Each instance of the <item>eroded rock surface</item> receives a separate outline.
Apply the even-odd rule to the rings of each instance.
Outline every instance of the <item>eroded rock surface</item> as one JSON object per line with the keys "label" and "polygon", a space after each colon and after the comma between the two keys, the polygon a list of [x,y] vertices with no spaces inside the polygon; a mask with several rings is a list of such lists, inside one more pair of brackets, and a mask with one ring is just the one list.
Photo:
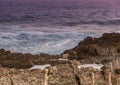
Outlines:
{"label": "eroded rock surface", "polygon": [[[55,66],[51,66],[43,70],[34,70],[24,69],[6,68],[0,68],[0,85],[119,85],[120,83],[120,74],[115,72],[117,71],[116,70],[120,69],[120,68],[116,68],[116,66],[114,65],[116,61],[116,59],[112,60],[114,61],[110,61],[105,63],[106,65],[100,70],[90,67],[86,67],[78,68],[79,64],[80,66],[81,64],[80,62],[75,60],[71,61],[70,59],[69,64],[60,64]],[[112,63],[112,71],[111,69],[111,65],[110,67],[109,63]]]}
{"label": "eroded rock surface", "polygon": [[[9,51],[5,51],[4,49],[0,49],[0,85],[120,85],[120,34],[118,33],[109,33],[111,34],[105,33],[102,37],[98,38],[94,38],[88,37],[83,41],[81,42],[74,48],[66,51],[60,55],[52,55],[44,54],[36,55],[17,53],[13,53]],[[41,69],[37,70],[32,69],[30,70],[31,67],[35,65],[46,65],[44,64],[49,64],[50,66],[44,69],[40,70]],[[103,64],[102,68],[98,69],[96,67],[89,65],[86,68],[85,64]]]}

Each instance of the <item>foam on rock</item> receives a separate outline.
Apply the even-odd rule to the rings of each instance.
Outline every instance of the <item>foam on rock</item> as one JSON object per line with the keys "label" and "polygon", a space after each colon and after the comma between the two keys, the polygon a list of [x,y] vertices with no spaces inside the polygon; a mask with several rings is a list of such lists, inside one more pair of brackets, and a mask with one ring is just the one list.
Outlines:
{"label": "foam on rock", "polygon": [[100,64],[82,64],[84,65],[79,65],[78,68],[80,69],[81,68],[92,67],[92,68],[100,70],[104,65]]}
{"label": "foam on rock", "polygon": [[48,67],[52,65],[48,64],[44,64],[46,65],[35,65],[29,69],[32,70],[38,69],[43,70]]}

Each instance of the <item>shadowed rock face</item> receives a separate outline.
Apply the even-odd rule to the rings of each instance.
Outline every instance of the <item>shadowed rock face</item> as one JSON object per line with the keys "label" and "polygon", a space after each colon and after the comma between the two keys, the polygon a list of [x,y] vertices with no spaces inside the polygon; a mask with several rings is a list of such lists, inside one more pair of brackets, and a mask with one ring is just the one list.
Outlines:
{"label": "shadowed rock face", "polygon": [[88,37],[78,44],[75,48],[68,50],[65,51],[62,55],[66,54],[69,55],[70,60],[71,59],[80,59],[78,60],[82,59],[85,59],[91,57],[95,57],[104,56],[108,57],[109,56],[115,56],[119,55],[120,51],[119,52],[120,48],[120,34],[118,33],[106,33],[104,34],[100,38],[96,38]]}
{"label": "shadowed rock face", "polygon": [[[59,58],[59,56],[54,55],[42,54],[42,53],[39,55],[32,55],[28,53],[27,54],[19,53],[12,53],[9,51],[5,51],[4,49],[0,49],[0,65],[3,67],[13,68],[26,69],[32,67],[34,65],[40,65],[49,64],[53,65],[63,63],[61,64],[66,63],[68,62],[66,62],[57,60]],[[53,60],[56,59],[56,60],[57,61],[51,61]]]}

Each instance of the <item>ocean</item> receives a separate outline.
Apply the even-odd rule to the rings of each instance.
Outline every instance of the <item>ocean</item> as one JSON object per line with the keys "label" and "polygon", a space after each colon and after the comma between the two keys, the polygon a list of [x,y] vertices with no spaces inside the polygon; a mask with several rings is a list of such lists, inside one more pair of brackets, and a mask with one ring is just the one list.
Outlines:
{"label": "ocean", "polygon": [[77,3],[77,1],[73,3],[69,2],[70,3],[58,2],[46,2],[41,0],[41,2],[37,1],[33,3],[26,0],[26,2],[11,0],[10,1],[6,0],[1,0],[0,3],[0,48],[3,48],[7,50],[11,50],[13,52],[18,52],[27,53],[38,54],[42,53],[53,54],[60,54],[66,50],[70,49],[74,47],[82,40],[88,36],[97,37],[101,36],[103,33],[118,32],[120,31],[120,8],[118,3],[118,5],[114,3],[109,3],[99,4],[99,2],[95,3],[96,2],[92,3],[87,2],[83,3],[83,0],[81,0],[81,3]]}

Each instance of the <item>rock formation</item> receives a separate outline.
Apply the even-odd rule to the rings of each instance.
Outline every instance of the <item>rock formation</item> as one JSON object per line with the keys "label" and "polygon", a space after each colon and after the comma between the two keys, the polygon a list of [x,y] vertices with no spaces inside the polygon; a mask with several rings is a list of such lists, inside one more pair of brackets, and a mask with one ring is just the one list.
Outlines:
{"label": "rock formation", "polygon": [[93,57],[106,57],[113,56],[117,57],[115,56],[120,56],[120,51],[119,53],[120,47],[120,34],[118,33],[107,33],[103,34],[100,38],[96,38],[88,37],[82,41],[75,47],[73,49],[67,50],[62,54],[61,54],[62,56],[66,54],[70,56],[67,58],[71,59],[75,59],[79,60]]}
{"label": "rock formation", "polygon": [[[60,55],[52,55],[44,54],[36,55],[17,53],[13,53],[9,51],[3,50],[5,49],[0,49],[0,85],[120,85],[120,34],[118,33],[105,33],[107,34],[103,34],[103,36],[99,38],[94,38],[88,37],[77,45],[75,48],[66,51]],[[30,70],[30,68],[34,65],[44,65],[46,64],[50,64],[50,66],[46,68],[41,70],[35,69]],[[99,65],[100,64],[104,65],[100,69],[96,68],[95,63]],[[85,66],[89,64],[94,65],[92,66]],[[64,60],[67,58],[69,60]],[[65,59],[60,59],[63,58]]]}

